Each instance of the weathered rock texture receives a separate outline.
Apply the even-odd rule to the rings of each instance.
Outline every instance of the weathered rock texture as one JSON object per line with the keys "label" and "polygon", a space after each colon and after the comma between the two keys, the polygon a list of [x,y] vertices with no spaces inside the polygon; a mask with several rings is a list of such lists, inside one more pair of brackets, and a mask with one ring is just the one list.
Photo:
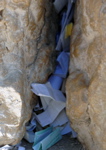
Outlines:
{"label": "weathered rock texture", "polygon": [[70,66],[69,71],[70,69],[70,74],[68,78],[66,88],[67,86],[67,113],[71,121],[71,124],[73,128],[78,134],[79,139],[86,148],[86,150],[106,150],[106,94],[106,41],[106,0],[77,0],[75,18],[75,25],[73,31],[71,43],[71,57]]}
{"label": "weathered rock texture", "polygon": [[32,94],[30,90],[30,82],[45,82],[48,76],[53,70],[52,62],[53,60],[53,54],[55,42],[54,36],[55,32],[55,27],[54,22],[52,5],[49,2],[49,0],[0,0],[0,145],[11,144],[15,144],[20,141],[24,134],[25,128],[25,124],[30,117],[31,113],[30,102],[31,104]]}

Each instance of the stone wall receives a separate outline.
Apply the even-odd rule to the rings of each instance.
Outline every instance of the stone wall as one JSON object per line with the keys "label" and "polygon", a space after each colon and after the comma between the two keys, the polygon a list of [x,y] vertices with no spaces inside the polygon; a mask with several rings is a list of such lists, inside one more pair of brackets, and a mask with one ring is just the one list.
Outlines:
{"label": "stone wall", "polygon": [[32,94],[30,90],[30,83],[35,82],[41,82],[41,83],[45,82],[48,76],[53,70],[53,66],[55,39],[55,31],[56,31],[54,15],[52,6],[49,2],[49,0],[0,0],[0,145],[11,144],[13,145],[18,143],[22,138],[24,134],[25,128],[25,124],[29,119],[31,115],[31,109],[30,105],[32,98]]}
{"label": "stone wall", "polygon": [[105,43],[106,37],[106,1],[102,0],[77,0],[75,16],[75,23],[71,39],[71,58],[69,70],[69,75],[66,86],[67,88],[67,113],[70,119],[72,128],[78,133],[78,137],[82,144],[85,146],[86,150],[106,150],[106,133],[105,135],[106,129],[106,41]]}

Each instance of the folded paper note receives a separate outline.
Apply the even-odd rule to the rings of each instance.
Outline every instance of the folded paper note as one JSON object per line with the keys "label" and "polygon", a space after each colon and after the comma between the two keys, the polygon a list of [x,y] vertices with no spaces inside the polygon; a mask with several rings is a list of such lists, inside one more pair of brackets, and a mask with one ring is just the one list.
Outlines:
{"label": "folded paper note", "polygon": [[[39,139],[41,140],[38,140],[39,138],[36,139],[36,135],[37,136],[35,132],[35,137],[33,147],[34,150],[46,150],[56,143],[60,140],[61,140],[62,137],[61,134],[60,128],[58,128],[53,131],[52,127],[49,127],[49,130],[47,127],[46,132],[45,132],[43,129],[41,134],[42,136],[43,132],[46,133],[48,130],[51,131],[50,129],[52,129],[52,132],[48,134],[47,133],[47,137],[45,133],[45,136],[41,138]],[[40,137],[40,133],[39,136]]]}
{"label": "folded paper note", "polygon": [[70,24],[68,24],[65,28],[65,38],[69,38],[67,37],[71,36],[73,25],[71,22]]}
{"label": "folded paper note", "polygon": [[62,130],[61,133],[63,135],[70,133],[72,133],[72,130],[74,132],[72,128],[71,129],[70,125],[68,121]]}
{"label": "folded paper note", "polygon": [[67,122],[65,126],[61,129],[61,134],[64,135],[70,133],[72,134],[72,138],[76,138],[77,137],[77,133],[72,129],[69,122]]}
{"label": "folded paper note", "polygon": [[19,145],[18,150],[25,150],[25,148],[21,146],[20,147]]}
{"label": "folded paper note", "polygon": [[37,95],[41,97],[42,104],[44,108],[45,111],[42,113],[38,115],[36,115],[36,119],[42,127],[44,127],[52,123],[57,117],[60,113],[65,107],[66,105],[66,101],[65,97],[61,91],[53,89],[50,84],[49,82],[45,84],[42,84],[34,83],[30,86],[32,86],[32,91]]}
{"label": "folded paper note", "polygon": [[59,76],[55,75],[51,75],[49,79],[48,78],[48,82],[50,82],[51,86],[55,89],[59,90],[61,88],[63,80],[64,79]]}
{"label": "folded paper note", "polygon": [[65,124],[69,121],[66,114],[65,110],[63,109],[55,120],[52,122],[51,126],[55,127],[64,125]]}
{"label": "folded paper note", "polygon": [[35,132],[34,145],[33,146],[39,143],[40,142],[51,133],[53,132],[53,127],[49,127],[45,129],[37,132]]}
{"label": "folded paper note", "polygon": [[55,0],[54,5],[55,8],[57,12],[58,13],[62,10],[65,5],[67,4],[68,0]]}
{"label": "folded paper note", "polygon": [[50,98],[51,100],[63,102],[65,103],[66,101],[65,97],[61,91],[53,89],[50,83],[48,82],[45,84],[33,83],[31,84],[32,88],[31,90],[37,95],[37,96]]}
{"label": "folded paper note", "polygon": [[34,112],[30,121],[26,126],[26,130],[29,131],[33,131],[36,127],[36,122],[34,114]]}
{"label": "folded paper note", "polygon": [[42,97],[40,97],[43,107],[43,109],[46,110],[49,105],[50,101],[51,103],[51,98],[47,97],[40,96]]}
{"label": "folded paper note", "polygon": [[60,50],[69,51],[69,50],[70,44],[69,46],[70,42],[70,38],[65,38],[65,34],[66,36],[65,32],[65,28],[72,20],[74,12],[74,6],[73,8],[75,0],[68,0],[67,8],[67,12],[62,14],[64,15],[63,16],[61,22],[61,31],[58,42],[56,48],[57,51],[62,51]]}
{"label": "folded paper note", "polygon": [[34,138],[35,134],[33,131],[26,131],[24,136],[24,140],[25,138],[29,143],[33,143],[34,142]]}
{"label": "folded paper note", "polygon": [[44,127],[51,124],[58,116],[61,111],[65,108],[65,103],[58,102],[52,101],[49,103],[49,105],[46,110],[42,113],[38,115],[36,115],[36,119],[40,124],[43,128]]}
{"label": "folded paper note", "polygon": [[56,68],[54,72],[54,75],[57,75],[63,78],[66,78],[68,72],[69,64],[69,54],[65,52],[61,52],[57,59],[58,65],[57,64]]}
{"label": "folded paper note", "polygon": [[74,1],[72,0],[68,0],[67,8],[66,17],[63,25],[62,28],[61,32],[63,32],[63,31],[65,28],[67,24],[69,24],[72,19],[73,15],[73,7]]}

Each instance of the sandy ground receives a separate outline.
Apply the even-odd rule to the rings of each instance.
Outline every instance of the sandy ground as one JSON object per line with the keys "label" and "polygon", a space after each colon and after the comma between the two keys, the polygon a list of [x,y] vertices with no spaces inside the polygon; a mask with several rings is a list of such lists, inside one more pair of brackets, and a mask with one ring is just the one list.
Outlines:
{"label": "sandy ground", "polygon": [[[84,150],[82,146],[78,140],[76,139],[72,139],[70,135],[67,135],[63,136],[62,140],[61,140],[50,148],[47,150]],[[25,147],[25,150],[34,150],[32,148],[32,144],[30,144],[24,140],[23,140],[21,145]]]}

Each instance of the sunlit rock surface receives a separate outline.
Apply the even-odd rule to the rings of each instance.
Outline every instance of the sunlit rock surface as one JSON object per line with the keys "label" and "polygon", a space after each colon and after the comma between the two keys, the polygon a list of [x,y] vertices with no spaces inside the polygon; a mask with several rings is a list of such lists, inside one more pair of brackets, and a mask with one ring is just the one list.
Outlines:
{"label": "sunlit rock surface", "polygon": [[106,150],[106,94],[106,0],[77,0],[76,10],[75,15],[75,23],[71,40],[71,52],[69,72],[69,76],[67,82],[67,113],[70,119],[72,128],[78,133],[78,137],[87,150]]}
{"label": "sunlit rock surface", "polygon": [[53,63],[55,39],[55,30],[53,11],[52,6],[48,0],[0,0],[0,145],[11,144],[13,145],[18,143],[22,138],[24,134],[25,129],[24,124],[29,120],[31,113],[31,109],[30,105],[32,98],[32,94],[30,90],[30,83],[35,82],[45,82],[48,76],[53,70]]}

